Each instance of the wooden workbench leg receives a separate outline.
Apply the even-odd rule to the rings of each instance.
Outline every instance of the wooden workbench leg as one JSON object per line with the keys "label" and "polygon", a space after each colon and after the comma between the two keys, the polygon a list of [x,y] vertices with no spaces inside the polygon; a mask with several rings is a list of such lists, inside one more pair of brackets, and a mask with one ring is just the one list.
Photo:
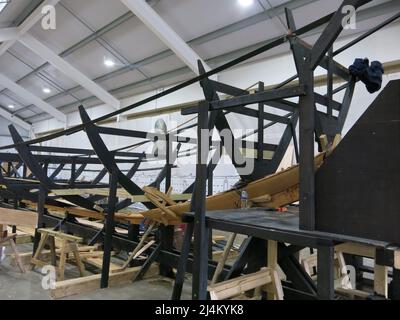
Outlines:
{"label": "wooden workbench leg", "polygon": [[336,255],[339,266],[339,272],[340,286],[345,289],[353,289],[351,283],[350,278],[345,260],[342,252],[338,251],[337,250]]}
{"label": "wooden workbench leg", "polygon": [[272,294],[272,298],[276,300],[284,300],[284,296],[283,289],[282,285],[281,280],[277,271],[275,270],[277,269],[271,269],[271,276],[274,294]]}
{"label": "wooden workbench leg", "polygon": [[33,260],[34,263],[36,259],[37,260],[38,260],[45,246],[46,242],[48,238],[48,234],[46,233],[44,234],[42,234],[38,245],[37,250],[36,250],[32,260]]}
{"label": "wooden workbench leg", "polygon": [[62,241],[60,255],[60,263],[58,271],[59,271],[58,280],[59,281],[65,280],[64,279],[64,278],[66,259],[67,249],[68,243],[66,239],[63,239]]}
{"label": "wooden workbench leg", "polygon": [[14,254],[16,262],[22,273],[25,273],[26,271],[24,266],[22,262],[17,249],[15,243],[13,239],[9,239],[10,245]]}
{"label": "wooden workbench leg", "polygon": [[217,282],[220,275],[226,262],[237,235],[236,233],[232,233],[229,238],[224,249],[223,254],[219,262],[213,276],[211,283],[211,285],[213,285]]}
{"label": "wooden workbench leg", "polygon": [[379,295],[383,296],[387,298],[388,296],[388,267],[379,265],[375,263],[374,270],[374,292]]}
{"label": "wooden workbench leg", "polygon": [[75,257],[75,260],[77,264],[80,274],[80,275],[82,278],[85,274],[85,268],[80,258],[80,256],[77,244],[75,243],[69,243],[70,247]]}
{"label": "wooden workbench leg", "polygon": [[334,246],[322,246],[318,247],[317,258],[317,291],[319,300],[334,300]]}
{"label": "wooden workbench leg", "polygon": [[51,261],[52,265],[56,267],[57,266],[56,251],[55,241],[54,237],[50,237],[49,241],[50,251]]}
{"label": "wooden workbench leg", "polygon": [[[277,242],[272,240],[268,240],[267,247],[267,266],[270,268],[274,271],[276,271],[278,266],[278,244]],[[267,296],[268,300],[272,300],[276,299],[280,300],[278,296],[272,292],[276,291],[274,290],[268,290]],[[274,280],[272,286],[276,287]],[[271,279],[273,275],[271,273]],[[279,277],[278,275],[278,279],[280,283]],[[271,286],[272,285],[267,286],[270,288]]]}

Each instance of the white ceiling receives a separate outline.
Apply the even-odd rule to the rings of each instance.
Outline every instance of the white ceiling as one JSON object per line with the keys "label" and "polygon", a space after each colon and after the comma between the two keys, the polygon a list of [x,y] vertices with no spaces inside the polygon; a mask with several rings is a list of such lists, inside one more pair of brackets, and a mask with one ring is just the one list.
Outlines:
{"label": "white ceiling", "polygon": [[[57,19],[57,29],[49,31],[43,30],[39,22],[28,32],[55,52],[62,55],[65,60],[84,74],[119,99],[139,93],[164,87],[188,79],[194,75],[188,68],[186,72],[184,63],[171,52],[160,59],[134,69],[132,65],[157,55],[168,49],[155,35],[118,0],[61,0],[56,7]],[[192,43],[192,47],[201,58],[213,62],[215,57],[228,54],[224,59],[234,58],[229,53],[251,46],[284,34],[286,30],[283,15],[269,19],[267,10],[285,3],[304,3],[306,0],[256,0],[252,6],[245,8],[239,6],[236,0],[154,0],[150,2],[158,14],[187,42]],[[17,41],[0,59],[0,70],[8,77],[39,97],[66,113],[74,111],[80,103],[89,106],[101,103],[97,99],[85,100],[93,95],[50,65],[43,67],[36,73],[31,72],[47,62]],[[298,28],[337,9],[342,0],[317,0],[293,10]],[[50,117],[41,110],[7,90],[0,88],[0,106],[14,105],[17,116],[31,123]],[[31,3],[39,1],[13,0],[0,15],[0,27],[12,27],[25,14]],[[385,4],[383,11],[375,10],[379,16],[362,22],[359,29],[368,29],[383,20],[383,16],[394,14],[394,7],[400,8],[399,0],[376,0],[368,6],[378,6]],[[107,32],[66,55],[61,53],[72,47],[122,16],[125,16],[125,21],[116,25]],[[264,13],[264,20],[239,30],[233,29],[238,22]],[[200,44],[198,38],[208,34],[212,35],[219,29],[227,30],[226,34]],[[288,50],[287,45],[260,56],[265,57]],[[105,58],[112,58],[116,63],[115,67],[109,68],[103,64]],[[45,86],[52,90],[51,94],[45,94],[42,90]],[[127,71],[115,73],[119,69]],[[176,70],[181,70],[172,74]]]}

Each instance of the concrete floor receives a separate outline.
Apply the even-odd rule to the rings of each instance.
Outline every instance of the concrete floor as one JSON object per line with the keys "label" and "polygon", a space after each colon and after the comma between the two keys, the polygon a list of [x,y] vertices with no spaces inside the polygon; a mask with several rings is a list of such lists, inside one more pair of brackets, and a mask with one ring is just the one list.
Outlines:
{"label": "concrete floor", "polygon": [[[105,289],[101,289],[88,293],[68,297],[63,300],[161,300],[170,299],[173,286],[173,282],[169,279],[155,277],[153,278],[144,280],[121,286]],[[51,300],[50,293],[48,290],[44,290],[41,285],[42,280],[42,276],[39,271],[32,271],[22,274],[17,267],[10,265],[11,258],[7,255],[0,263],[0,300]],[[186,280],[183,290],[182,299],[190,299],[191,295],[191,289],[190,282]],[[66,269],[66,278],[74,277],[75,272],[75,267]],[[18,245],[19,252],[29,252],[30,245]],[[9,253],[10,249],[6,247],[5,252]]]}

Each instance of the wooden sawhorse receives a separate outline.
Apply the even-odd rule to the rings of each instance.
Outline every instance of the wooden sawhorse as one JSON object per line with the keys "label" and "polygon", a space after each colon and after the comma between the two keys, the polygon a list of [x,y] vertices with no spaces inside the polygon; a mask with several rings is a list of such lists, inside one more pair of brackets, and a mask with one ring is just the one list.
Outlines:
{"label": "wooden sawhorse", "polygon": [[[51,264],[58,269],[57,270],[57,280],[60,281],[64,280],[65,266],[68,254],[73,252],[75,259],[76,263],[80,273],[81,278],[85,273],[85,269],[80,257],[77,243],[82,243],[83,239],[82,238],[57,231],[50,229],[38,229],[37,231],[41,234],[41,238],[37,249],[30,263],[37,267],[42,267],[49,264],[39,259],[45,246],[48,241],[50,248]],[[55,239],[56,238],[61,240],[60,260],[59,265],[57,268]]]}

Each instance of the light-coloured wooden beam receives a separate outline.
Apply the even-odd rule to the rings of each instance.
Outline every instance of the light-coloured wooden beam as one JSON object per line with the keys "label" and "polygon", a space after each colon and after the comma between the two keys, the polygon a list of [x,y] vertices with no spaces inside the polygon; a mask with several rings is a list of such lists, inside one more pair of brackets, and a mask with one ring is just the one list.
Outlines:
{"label": "light-coloured wooden beam", "polygon": [[17,210],[4,208],[0,208],[0,223],[1,225],[5,225],[31,227],[36,227],[37,225],[38,218],[36,212]]}

